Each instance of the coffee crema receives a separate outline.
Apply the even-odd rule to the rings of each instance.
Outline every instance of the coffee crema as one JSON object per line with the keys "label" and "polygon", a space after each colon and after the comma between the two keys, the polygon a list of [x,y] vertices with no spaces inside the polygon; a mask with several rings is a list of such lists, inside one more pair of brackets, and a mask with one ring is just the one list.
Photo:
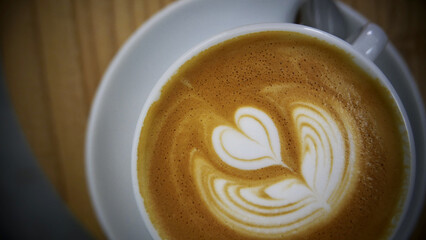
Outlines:
{"label": "coffee crema", "polygon": [[408,167],[404,163],[407,134],[400,130],[403,125],[402,119],[388,91],[356,65],[346,53],[324,42],[301,34],[289,32],[261,32],[238,37],[209,48],[185,63],[163,88],[159,99],[152,104],[144,121],[138,148],[138,178],[145,208],[154,227],[162,238],[172,239],[377,239],[389,237],[399,217],[406,191]]}

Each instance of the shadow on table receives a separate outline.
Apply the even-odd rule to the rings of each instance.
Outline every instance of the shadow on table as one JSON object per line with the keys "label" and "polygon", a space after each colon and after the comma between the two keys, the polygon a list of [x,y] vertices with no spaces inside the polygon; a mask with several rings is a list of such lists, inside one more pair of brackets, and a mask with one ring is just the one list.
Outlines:
{"label": "shadow on table", "polygon": [[31,152],[17,121],[9,101],[3,77],[2,69],[0,67],[0,214],[1,218],[0,223],[0,239],[91,239],[91,237],[85,229],[76,221],[57,194],[42,172]]}

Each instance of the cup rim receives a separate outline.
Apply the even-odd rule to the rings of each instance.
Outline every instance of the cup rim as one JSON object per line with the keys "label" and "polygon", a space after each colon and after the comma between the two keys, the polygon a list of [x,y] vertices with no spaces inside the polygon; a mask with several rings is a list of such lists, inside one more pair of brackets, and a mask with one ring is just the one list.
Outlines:
{"label": "cup rim", "polygon": [[381,85],[389,91],[394,102],[401,115],[404,127],[408,137],[408,149],[410,167],[408,180],[409,182],[408,187],[402,208],[402,212],[399,216],[397,225],[390,236],[390,240],[398,232],[403,221],[406,217],[409,204],[413,198],[416,163],[416,157],[413,132],[406,111],[396,91],[388,79],[383,73],[375,64],[375,63],[353,48],[351,44],[335,36],[318,29],[298,24],[290,23],[262,23],[258,24],[251,24],[234,28],[215,35],[205,40],[188,50],[169,66],[156,83],[145,100],[144,104],[138,118],[132,142],[131,163],[131,174],[133,189],[133,194],[143,221],[153,239],[161,239],[157,231],[153,225],[148,215],[144,205],[144,200],[140,193],[139,181],[137,173],[138,149],[140,135],[146,114],[153,103],[160,98],[162,88],[179,69],[185,63],[203,51],[225,41],[241,36],[254,33],[273,31],[293,32],[316,38],[340,49],[352,56],[355,63],[371,76],[376,77]]}

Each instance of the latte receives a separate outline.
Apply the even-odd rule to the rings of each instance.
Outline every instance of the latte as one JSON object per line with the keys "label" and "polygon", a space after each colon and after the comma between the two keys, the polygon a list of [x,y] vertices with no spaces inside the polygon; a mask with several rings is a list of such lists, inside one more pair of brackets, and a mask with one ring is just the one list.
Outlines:
{"label": "latte", "polygon": [[160,236],[165,239],[376,239],[389,237],[398,219],[407,190],[407,167],[404,161],[407,135],[401,128],[403,120],[388,90],[357,66],[346,52],[314,38],[293,32],[260,32],[238,37],[209,48],[186,62],[164,86],[159,99],[152,104],[145,118],[139,141],[137,169],[141,195],[150,220]]}

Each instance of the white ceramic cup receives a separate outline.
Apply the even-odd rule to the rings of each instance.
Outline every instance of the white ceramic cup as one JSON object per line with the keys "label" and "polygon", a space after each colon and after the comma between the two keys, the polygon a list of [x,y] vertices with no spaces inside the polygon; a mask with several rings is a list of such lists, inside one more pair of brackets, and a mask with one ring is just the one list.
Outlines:
{"label": "white ceramic cup", "polygon": [[413,189],[415,174],[415,157],[414,140],[407,114],[399,97],[387,78],[373,62],[383,50],[387,42],[387,37],[380,27],[374,24],[367,24],[352,44],[350,44],[334,36],[320,30],[297,24],[283,23],[268,23],[262,24],[248,25],[223,32],[203,42],[189,50],[169,67],[156,84],[146,100],[139,117],[134,134],[132,150],[131,169],[133,189],[135,198],[142,218],[153,239],[161,239],[150,220],[144,206],[143,199],[140,193],[137,172],[137,155],[140,135],[144,120],[149,109],[154,101],[159,99],[161,93],[161,89],[183,64],[204,50],[230,39],[243,35],[257,32],[270,31],[276,31],[295,32],[310,36],[326,42],[344,51],[352,56],[355,63],[371,76],[377,79],[391,93],[392,97],[400,112],[403,119],[404,129],[408,134],[408,142],[406,151],[407,155],[405,159],[407,165],[411,165],[409,176],[409,180],[407,196],[404,202],[403,212],[400,217],[391,239],[395,236],[406,214],[408,206],[413,194]]}

